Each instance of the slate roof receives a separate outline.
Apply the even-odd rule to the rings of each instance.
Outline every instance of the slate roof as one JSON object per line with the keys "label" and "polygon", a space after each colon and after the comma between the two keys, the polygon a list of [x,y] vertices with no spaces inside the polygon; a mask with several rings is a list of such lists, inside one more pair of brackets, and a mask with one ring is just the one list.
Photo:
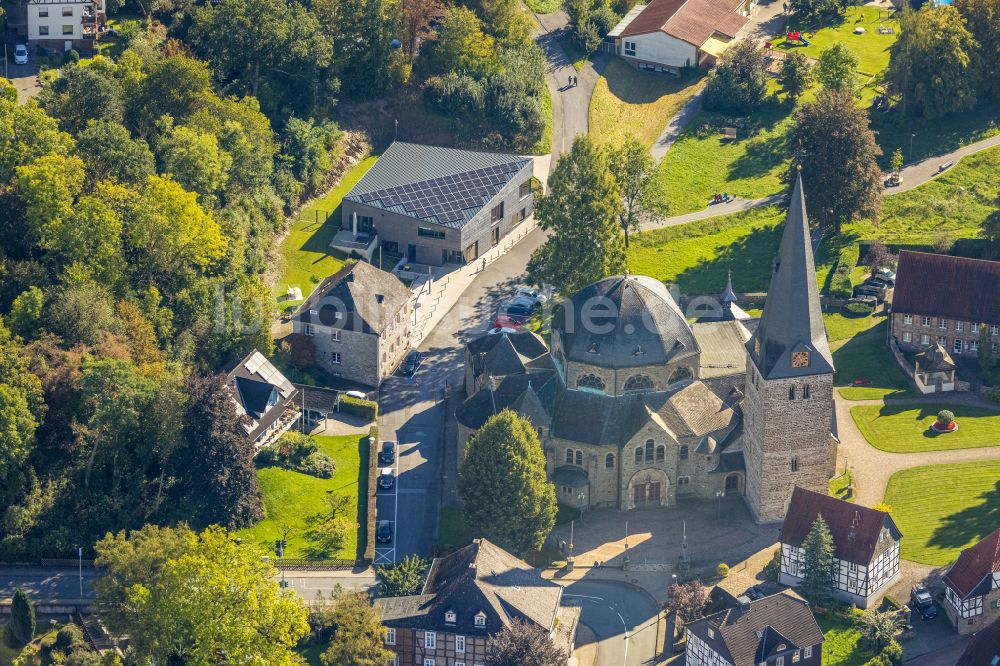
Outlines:
{"label": "slate roof", "polygon": [[[747,347],[757,367],[765,379],[778,379],[832,373],[834,366],[825,329],[815,270],[803,185],[800,173],[794,186],[782,236],[760,322]],[[792,355],[796,352],[809,352],[809,363],[805,367],[792,367]]]}
{"label": "slate roof", "polygon": [[[494,635],[517,619],[535,624],[548,631],[552,629],[559,606],[562,589],[559,585],[543,579],[536,569],[483,538],[450,555],[435,559],[431,565],[421,596],[376,599],[375,606],[385,626],[447,632],[463,635]],[[475,616],[481,612],[487,617],[485,627],[475,626]],[[456,613],[456,623],[446,623],[445,615],[450,611]]]}
{"label": "slate roof", "polygon": [[893,299],[893,312],[933,315],[951,319],[1000,325],[1000,262],[902,250],[899,255]]}
{"label": "slate roof", "polygon": [[751,334],[741,322],[736,320],[724,320],[726,321],[700,322],[691,325],[692,332],[701,350],[699,377],[705,379],[730,375],[744,375],[746,370],[746,353],[745,346]]}
{"label": "slate roof", "polygon": [[956,666],[997,666],[1000,662],[1000,618],[975,634],[969,643],[956,664]]}
{"label": "slate roof", "polygon": [[781,530],[781,542],[800,547],[819,515],[823,516],[832,536],[834,544],[834,557],[861,565],[869,565],[877,552],[883,528],[888,527],[893,538],[899,539],[901,535],[888,513],[842,500],[795,486]]}
{"label": "slate roof", "polygon": [[345,199],[456,229],[460,229],[491,201],[523,168],[532,162],[531,158],[505,154],[470,151],[407,143],[396,141],[378,159],[375,164],[347,194]]}
{"label": "slate roof", "polygon": [[587,286],[559,305],[553,317],[553,335],[561,335],[566,359],[600,367],[625,368],[659,365],[698,351],[698,344],[682,312],[662,282],[645,276],[611,276]]}
{"label": "slate roof", "polygon": [[931,372],[937,372],[954,370],[956,366],[949,353],[945,350],[941,344],[936,344],[928,349],[916,354],[914,358],[915,366],[918,371]]}
{"label": "slate roof", "polygon": [[473,430],[478,430],[492,416],[507,408],[513,409],[530,420],[535,427],[548,426],[551,420],[550,413],[559,384],[556,373],[550,370],[525,374],[514,374],[495,380],[496,386],[492,390],[489,383],[460,404],[456,409],[456,419],[463,425]]}
{"label": "slate roof", "polygon": [[718,33],[731,38],[735,37],[749,19],[736,11],[742,3],[737,0],[653,0],[621,33],[622,38],[659,31],[698,47],[702,46],[713,34]]}
{"label": "slate roof", "polygon": [[586,486],[589,482],[589,477],[587,471],[575,466],[567,465],[556,468],[552,476],[552,481],[555,486],[567,486],[575,488]]}
{"label": "slate roof", "polygon": [[392,321],[394,317],[410,298],[410,291],[397,277],[363,261],[346,264],[335,274],[323,280],[320,284],[295,312],[292,317],[305,323],[379,335]]}
{"label": "slate roof", "polygon": [[[722,611],[687,624],[687,630],[699,638],[734,666],[755,666],[773,656],[792,650],[823,644],[823,635],[806,601],[789,589],[740,606]],[[785,646],[784,650],[779,649],[781,645]]]}
{"label": "slate roof", "polygon": [[955,562],[942,577],[945,583],[964,599],[970,596],[980,596],[990,589],[993,572],[1000,572],[1000,529],[997,529],[976,544],[963,550]]}
{"label": "slate roof", "polygon": [[[249,423],[244,427],[253,441],[283,414],[288,405],[297,397],[298,391],[264,355],[255,350],[242,360],[227,373],[227,384],[230,388],[239,415],[248,417]],[[268,407],[273,395],[276,403]]]}

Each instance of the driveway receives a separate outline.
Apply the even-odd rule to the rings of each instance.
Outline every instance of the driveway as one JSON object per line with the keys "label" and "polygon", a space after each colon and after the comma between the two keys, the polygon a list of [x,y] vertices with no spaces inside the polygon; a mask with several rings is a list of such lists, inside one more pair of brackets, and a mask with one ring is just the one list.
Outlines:
{"label": "driveway", "polygon": [[[581,623],[586,626],[597,640],[597,657],[593,663],[597,666],[637,666],[655,662],[656,649],[658,604],[645,591],[625,583],[610,581],[594,581],[586,580],[574,582],[566,587],[563,594],[563,604],[581,607]],[[582,639],[589,639],[587,632],[578,633],[578,648]]]}
{"label": "driveway", "polygon": [[13,61],[13,53],[9,52],[9,61],[7,67],[7,78],[11,81],[17,90],[18,94],[18,102],[23,103],[32,98],[37,97],[41,89],[37,82],[38,67],[33,61],[26,65],[15,65]]}

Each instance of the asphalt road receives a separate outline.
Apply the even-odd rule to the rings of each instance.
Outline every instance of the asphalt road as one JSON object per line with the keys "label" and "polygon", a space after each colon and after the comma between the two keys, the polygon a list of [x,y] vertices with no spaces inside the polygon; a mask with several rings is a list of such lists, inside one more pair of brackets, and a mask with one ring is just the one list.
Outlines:
{"label": "asphalt road", "polygon": [[578,581],[568,586],[563,593],[564,603],[569,602],[581,605],[581,622],[593,631],[598,641],[598,652],[595,666],[638,666],[653,662],[656,647],[658,606],[653,598],[646,592],[636,587],[616,581]]}

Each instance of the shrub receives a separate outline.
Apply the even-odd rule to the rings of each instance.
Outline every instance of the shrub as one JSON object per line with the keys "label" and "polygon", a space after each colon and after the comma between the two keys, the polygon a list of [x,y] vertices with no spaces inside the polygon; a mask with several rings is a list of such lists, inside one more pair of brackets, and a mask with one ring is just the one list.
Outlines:
{"label": "shrub", "polygon": [[982,397],[986,400],[1000,405],[1000,389],[990,389],[982,391]]}
{"label": "shrub", "polygon": [[369,420],[373,421],[377,418],[378,406],[376,402],[370,400],[355,398],[350,396],[342,395],[340,398],[340,411],[344,413],[360,416]]}
{"label": "shrub", "polygon": [[716,567],[715,571],[717,576],[721,578],[725,578],[729,574],[730,568],[726,563],[719,563]]}
{"label": "shrub", "polygon": [[326,454],[321,452],[315,452],[308,455],[300,464],[297,471],[320,478],[329,478],[333,477],[336,471],[336,462]]}
{"label": "shrub", "polygon": [[903,650],[901,646],[897,641],[893,640],[883,650],[880,655],[885,662],[891,666],[900,666],[903,661]]}
{"label": "shrub", "polygon": [[620,19],[618,15],[608,5],[603,5],[591,13],[589,18],[595,26],[599,35],[604,37],[616,26]]}
{"label": "shrub", "polygon": [[955,418],[953,412],[949,410],[945,409],[938,412],[937,417],[938,422],[943,426],[947,426],[954,422]]}
{"label": "shrub", "polygon": [[860,248],[858,242],[842,247],[839,253],[836,268],[831,278],[829,290],[830,295],[837,298],[849,298],[853,296],[853,284],[851,278],[852,271],[859,261],[860,255]]}
{"label": "shrub", "polygon": [[455,116],[460,114],[481,113],[483,109],[484,88],[481,82],[477,81],[470,76],[452,71],[440,76],[431,77],[427,80],[424,92],[425,102],[430,109],[443,115]]}
{"label": "shrub", "polygon": [[257,458],[258,466],[274,466],[322,478],[331,478],[336,472],[336,462],[326,454],[317,450],[318,446],[312,438],[304,434],[293,432],[288,432],[283,435],[276,444],[261,451]]}
{"label": "shrub", "polygon": [[781,551],[779,549],[774,551],[772,558],[763,568],[762,573],[767,581],[776,581],[780,572],[781,558]]}
{"label": "shrub", "polygon": [[866,316],[871,315],[874,309],[872,304],[865,302],[856,301],[845,304],[843,310],[848,314]]}
{"label": "shrub", "polygon": [[63,626],[58,630],[54,644],[56,648],[65,653],[71,652],[86,646],[81,629],[76,624],[70,623]]}
{"label": "shrub", "polygon": [[79,63],[80,57],[79,52],[75,49],[70,49],[65,51],[63,57],[64,63]]}

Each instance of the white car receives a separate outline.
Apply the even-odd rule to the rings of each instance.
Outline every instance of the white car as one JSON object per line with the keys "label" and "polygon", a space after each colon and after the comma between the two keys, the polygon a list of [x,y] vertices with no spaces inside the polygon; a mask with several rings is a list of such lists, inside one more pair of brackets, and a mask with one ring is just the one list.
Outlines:
{"label": "white car", "polygon": [[16,65],[24,65],[28,64],[28,51],[25,45],[19,44],[15,46],[14,55],[14,61]]}
{"label": "white car", "polygon": [[496,327],[489,330],[489,334],[494,335],[505,334],[515,334],[519,331],[517,329],[509,327]]}
{"label": "white car", "polygon": [[353,390],[349,391],[345,391],[344,395],[354,398],[363,400],[367,400],[368,396],[364,392]]}
{"label": "white car", "polygon": [[526,287],[518,288],[516,296],[532,300],[538,305],[542,305],[547,302],[548,298],[545,294],[538,290]]}

